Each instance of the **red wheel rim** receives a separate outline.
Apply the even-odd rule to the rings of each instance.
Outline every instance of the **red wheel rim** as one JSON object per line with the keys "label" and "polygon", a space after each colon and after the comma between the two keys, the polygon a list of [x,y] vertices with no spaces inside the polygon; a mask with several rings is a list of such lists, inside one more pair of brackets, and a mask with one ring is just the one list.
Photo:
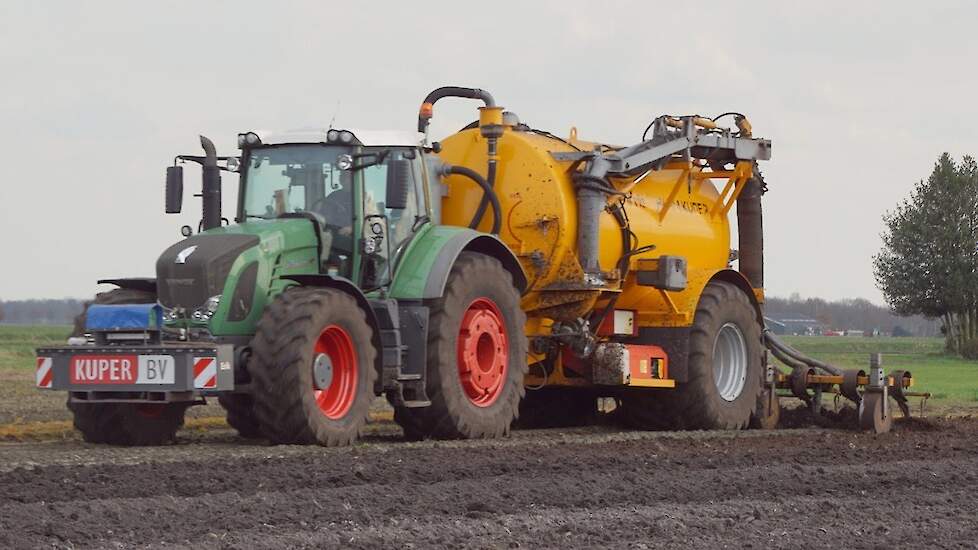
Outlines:
{"label": "red wheel rim", "polygon": [[332,366],[332,375],[329,385],[324,389],[317,388],[314,380],[313,385],[314,398],[322,414],[328,418],[334,420],[342,418],[348,413],[355,399],[357,387],[357,356],[352,339],[346,330],[336,325],[330,325],[323,329],[315,343],[313,361],[314,366],[317,357],[321,355],[327,356]]}
{"label": "red wheel rim", "polygon": [[470,304],[463,316],[458,336],[457,351],[458,372],[463,389],[471,402],[480,407],[487,407],[493,404],[501,394],[504,387],[508,368],[509,348],[505,321],[499,309],[493,301],[487,298],[478,298]]}

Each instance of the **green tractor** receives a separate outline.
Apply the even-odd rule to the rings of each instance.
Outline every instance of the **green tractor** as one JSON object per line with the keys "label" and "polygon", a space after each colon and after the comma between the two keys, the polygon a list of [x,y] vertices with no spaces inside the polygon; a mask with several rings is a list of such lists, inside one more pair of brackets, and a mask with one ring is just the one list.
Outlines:
{"label": "green tractor", "polygon": [[[203,156],[180,155],[166,172],[166,212],[181,212],[184,162],[202,165],[202,219],[197,230],[184,225],[183,238],[158,256],[155,279],[103,279],[118,288],[99,294],[78,320],[68,345],[38,349],[37,386],[66,392],[75,425],[86,441],[122,445],[151,445],[172,442],[188,407],[216,397],[226,410],[228,422],[244,437],[263,437],[277,443],[348,445],[360,436],[376,396],[385,394],[408,438],[488,438],[507,434],[524,393],[527,345],[520,302],[527,280],[514,253],[493,234],[439,223],[443,175],[468,172],[489,195],[491,188],[474,171],[443,165],[418,132],[374,132],[332,128],[284,133],[245,132],[238,135],[239,156],[218,156],[211,141],[201,136]],[[234,224],[221,215],[221,171],[239,174],[239,189]]]}

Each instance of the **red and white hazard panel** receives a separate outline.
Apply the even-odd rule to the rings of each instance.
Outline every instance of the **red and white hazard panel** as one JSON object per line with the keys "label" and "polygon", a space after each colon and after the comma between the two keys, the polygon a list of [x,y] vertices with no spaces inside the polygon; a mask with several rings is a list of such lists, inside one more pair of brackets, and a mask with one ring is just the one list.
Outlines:
{"label": "red and white hazard panel", "polygon": [[53,372],[52,368],[53,360],[49,357],[37,357],[36,368],[36,385],[40,388],[51,388],[53,380]]}
{"label": "red and white hazard panel", "polygon": [[193,362],[194,378],[194,387],[199,389],[212,388],[216,388],[217,384],[217,362],[215,357],[195,357]]}

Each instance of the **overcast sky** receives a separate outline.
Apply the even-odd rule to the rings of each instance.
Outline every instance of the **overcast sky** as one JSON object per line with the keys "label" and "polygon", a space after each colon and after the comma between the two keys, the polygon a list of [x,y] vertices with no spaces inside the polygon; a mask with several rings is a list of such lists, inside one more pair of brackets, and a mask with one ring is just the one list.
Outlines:
{"label": "overcast sky", "polygon": [[[224,154],[233,153],[238,131],[327,125],[335,114],[337,126],[412,129],[420,100],[431,88],[448,84],[486,88],[527,123],[563,135],[575,125],[583,138],[625,144],[636,142],[650,119],[661,113],[714,115],[732,109],[749,115],[757,135],[773,139],[773,159],[762,166],[770,188],[764,203],[768,294],[864,298],[883,303],[872,276],[871,257],[880,247],[881,215],[908,194],[914,182],[928,175],[939,153],[978,154],[976,77],[978,4],[971,2],[528,2],[194,2],[54,2],[2,0],[0,22],[0,299],[91,296],[101,276],[153,276],[156,255],[179,238],[179,227],[199,218],[197,177],[188,174],[184,216],[163,215],[163,170],[177,153],[198,153],[197,134],[209,135]],[[474,119],[471,103],[440,104],[432,133],[438,138]],[[225,212],[233,208],[235,178],[225,177]]]}

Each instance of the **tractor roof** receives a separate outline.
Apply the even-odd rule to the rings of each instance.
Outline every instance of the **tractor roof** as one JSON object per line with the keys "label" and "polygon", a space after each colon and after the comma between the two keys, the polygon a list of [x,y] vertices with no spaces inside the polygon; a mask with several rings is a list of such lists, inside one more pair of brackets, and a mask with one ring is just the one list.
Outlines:
{"label": "tractor roof", "polygon": [[[408,146],[415,147],[421,144],[421,133],[410,131],[384,130],[379,131],[373,130],[365,130],[353,128],[332,128],[338,131],[350,131],[363,146]],[[300,129],[275,132],[261,131],[256,131],[262,143],[268,145],[294,143],[328,143],[327,134],[330,128],[304,128]]]}

